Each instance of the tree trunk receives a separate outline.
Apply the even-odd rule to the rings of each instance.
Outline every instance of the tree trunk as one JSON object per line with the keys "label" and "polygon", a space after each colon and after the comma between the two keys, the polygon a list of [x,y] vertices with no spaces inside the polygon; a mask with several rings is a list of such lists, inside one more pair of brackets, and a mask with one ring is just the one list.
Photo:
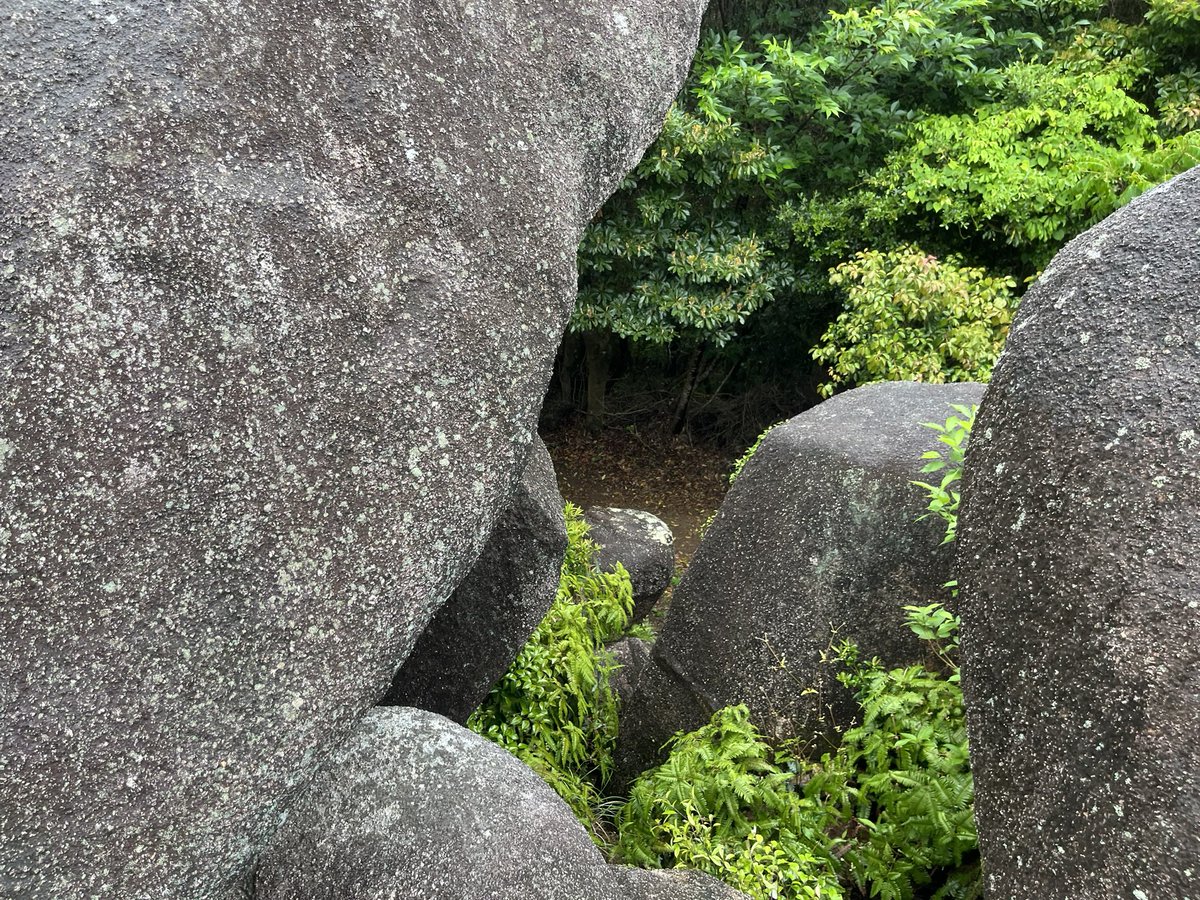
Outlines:
{"label": "tree trunk", "polygon": [[587,371],[587,420],[589,428],[596,431],[603,427],[605,416],[605,399],[611,359],[610,344],[610,336],[609,332],[589,331],[583,334]]}
{"label": "tree trunk", "polygon": [[686,422],[687,411],[693,393],[697,384],[703,347],[697,346],[691,352],[687,364],[682,391],[678,400],[672,417],[671,434],[680,434]]}
{"label": "tree trunk", "polygon": [[568,332],[564,335],[559,363],[558,378],[561,400],[565,408],[573,411],[578,408],[577,385],[577,377],[581,353],[580,349],[581,339],[579,334]]}

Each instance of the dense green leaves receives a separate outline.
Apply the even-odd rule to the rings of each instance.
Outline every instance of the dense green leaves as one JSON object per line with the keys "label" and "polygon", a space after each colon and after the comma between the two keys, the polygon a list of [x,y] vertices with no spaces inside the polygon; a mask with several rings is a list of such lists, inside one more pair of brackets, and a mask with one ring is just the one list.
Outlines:
{"label": "dense green leaves", "polygon": [[[831,383],[836,387],[879,378],[986,377],[991,342],[982,329],[933,322],[923,343],[909,330],[890,351],[881,343],[864,352],[856,327],[828,326],[840,311],[855,315],[852,269],[893,260],[885,273],[861,273],[858,288],[887,280],[908,297],[928,290],[928,272],[898,260],[919,247],[983,295],[961,305],[990,305],[1002,287],[1010,299],[1071,238],[1147,189],[1200,162],[1200,0],[1152,0],[1127,7],[1120,22],[1095,0],[853,0],[793,34],[709,33],[660,138],[586,233],[580,253],[580,294],[572,328],[610,331],[640,345],[700,346],[740,361],[737,337],[753,334],[753,351],[777,360],[798,359],[825,332],[814,359],[851,366]],[[776,348],[771,334],[802,340],[807,346]]]}
{"label": "dense green leaves", "polygon": [[578,508],[567,504],[566,515],[569,542],[556,598],[551,610],[510,667],[469,720],[467,726],[513,753],[542,777],[564,798],[584,825],[593,827],[601,800],[600,790],[611,771],[612,750],[617,731],[617,705],[607,677],[615,665],[603,644],[623,633],[632,610],[632,590],[628,574],[619,565],[611,572],[600,572],[593,561],[597,547],[587,536],[589,530]]}
{"label": "dense green leaves", "polygon": [[1129,65],[1056,62],[1020,64],[1006,69],[997,99],[966,114],[929,117],[910,128],[910,144],[890,157],[887,167],[872,177],[871,184],[881,195],[899,197],[891,211],[897,220],[909,216],[909,227],[971,233],[975,252],[1004,258],[1002,249],[984,250],[990,242],[1013,247],[1025,271],[1040,270],[1065,241],[1102,219],[1151,186],[1200,161],[1200,136],[1184,135],[1161,139],[1156,121],[1130,93],[1136,76]]}
{"label": "dense green leaves", "polygon": [[707,871],[756,898],[803,900],[840,897],[831,843],[825,834],[826,816],[821,808],[793,789],[793,773],[786,755],[776,753],[759,736],[744,705],[719,710],[708,724],[694,733],[674,737],[667,762],[639,778],[618,818],[620,836],[615,853],[625,862],[646,867],[685,867]]}
{"label": "dense green leaves", "polygon": [[828,396],[837,387],[893,380],[915,380],[936,383],[951,381],[986,381],[1004,342],[1017,301],[1012,278],[991,277],[982,269],[965,267],[952,257],[943,262],[912,245],[888,252],[865,251],[832,271],[830,283],[847,288],[844,310],[825,332],[821,345],[813,350],[813,359],[828,364],[830,380],[822,390]]}
{"label": "dense green leaves", "polygon": [[861,709],[860,721],[844,733],[839,748],[812,763],[764,743],[743,705],[719,710],[704,728],[674,737],[667,762],[639,778],[619,816],[618,858],[645,867],[692,867],[711,873],[755,898],[807,900],[848,896],[850,887],[882,900],[911,900],[921,888],[936,896],[969,896],[978,889],[977,839],[973,821],[973,781],[969,766],[965,720],[956,662],[958,620],[936,604],[908,609],[910,629],[928,642],[944,673],[917,666],[886,670],[875,660],[860,662],[856,646],[845,642],[835,654],[844,669],[838,678],[854,692]]}

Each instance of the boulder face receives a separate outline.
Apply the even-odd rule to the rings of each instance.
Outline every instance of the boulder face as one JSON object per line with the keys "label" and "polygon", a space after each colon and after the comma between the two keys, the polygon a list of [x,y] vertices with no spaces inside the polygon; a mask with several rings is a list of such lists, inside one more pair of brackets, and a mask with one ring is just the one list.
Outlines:
{"label": "boulder face", "polygon": [[589,507],[583,515],[590,526],[589,537],[600,546],[597,561],[600,568],[606,572],[619,562],[625,567],[631,578],[634,602],[631,622],[643,621],[670,584],[674,571],[674,537],[668,525],[656,516],[643,510],[603,507]]}
{"label": "boulder face", "polygon": [[344,0],[89,4],[28,0],[6,9],[0,47],[0,585],[0,895],[27,898],[225,898],[239,893],[250,861],[321,757],[381,695],[427,622],[474,562],[523,465],[559,337],[574,298],[576,245],[583,225],[652,138],[695,50],[700,1]]}
{"label": "boulder face", "polygon": [[630,900],[748,900],[746,895],[705,873],[680,869],[658,870],[646,870],[625,867],[617,870],[618,879],[630,894]]}
{"label": "boulder face", "polygon": [[1200,169],[1194,169],[1133,203],[1066,246],[1025,297],[977,420],[968,453],[959,552],[963,598],[963,676],[976,787],[976,814],[989,896],[1012,898],[1200,897],[1200,590]]}
{"label": "boulder face", "polygon": [[609,866],[564,802],[525,765],[499,747],[447,719],[422,710],[384,706],[371,712],[330,760],[292,809],[257,866],[255,900],[420,900],[436,896],[440,900],[526,900],[625,900],[615,868]]}
{"label": "boulder face", "polygon": [[675,731],[699,728],[720,707],[745,702],[760,730],[771,739],[816,739],[836,724],[845,725],[856,710],[848,691],[835,681],[835,667],[821,663],[822,654],[842,638],[856,640],[862,654],[895,665],[923,658],[923,646],[905,627],[903,606],[948,599],[942,585],[951,578],[952,547],[941,545],[945,527],[939,518],[916,521],[927,509],[923,492],[910,483],[919,476],[922,453],[941,446],[925,423],[942,422],[953,413],[950,404],[977,404],[984,388],[975,384],[937,385],[901,382],[866,386],[841,394],[772,430],[736,480],[674,593],[669,613],[623,718],[617,768],[626,780],[658,761],[659,748]]}
{"label": "boulder face", "polygon": [[554,602],[567,543],[564,506],[550,457],[542,441],[536,438],[530,459],[506,511],[500,516],[480,558],[424,631],[394,679],[384,704],[416,707],[438,713],[464,724],[512,662]]}

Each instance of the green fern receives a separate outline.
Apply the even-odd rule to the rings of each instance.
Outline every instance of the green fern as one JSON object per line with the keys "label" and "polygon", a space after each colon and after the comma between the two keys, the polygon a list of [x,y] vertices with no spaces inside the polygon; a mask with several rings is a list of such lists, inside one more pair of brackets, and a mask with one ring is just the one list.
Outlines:
{"label": "green fern", "polygon": [[566,504],[568,543],[555,602],[524,648],[468,722],[468,726],[520,758],[562,796],[600,844],[599,811],[603,805],[601,790],[612,771],[612,753],[617,731],[617,700],[608,679],[616,664],[603,645],[623,633],[632,611],[632,590],[628,574],[619,564],[610,572],[600,572],[594,561],[598,546],[587,537],[589,528],[577,507]]}

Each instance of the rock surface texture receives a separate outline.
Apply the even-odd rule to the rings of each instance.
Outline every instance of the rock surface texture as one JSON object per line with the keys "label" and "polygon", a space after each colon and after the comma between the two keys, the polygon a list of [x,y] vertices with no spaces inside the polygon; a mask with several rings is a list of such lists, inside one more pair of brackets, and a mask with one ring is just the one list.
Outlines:
{"label": "rock surface texture", "polygon": [[645,870],[633,868],[619,868],[617,872],[618,879],[628,892],[631,900],[748,900],[746,895],[705,873],[678,869],[662,870]]}
{"label": "rock surface texture", "polygon": [[622,720],[617,769],[627,779],[657,761],[658,749],[677,729],[692,730],[707,722],[712,712],[729,704],[747,703],[757,726],[772,739],[812,739],[827,732],[831,722],[845,724],[856,708],[821,657],[832,643],[848,637],[859,643],[862,654],[894,665],[922,658],[924,648],[905,626],[902,606],[947,599],[943,584],[951,578],[952,547],[941,545],[945,529],[940,519],[917,521],[928,501],[910,482],[919,476],[922,453],[940,446],[935,433],[921,423],[941,422],[954,413],[949,404],[977,404],[984,388],[974,384],[935,385],[904,382],[867,386],[836,396],[771,431],[730,490],[674,595],[665,623]]}
{"label": "rock surface texture", "polygon": [[320,772],[276,834],[258,866],[255,900],[402,900],[491,898],[495,900],[611,900],[623,896],[615,874],[563,801],[538,776],[506,751],[447,719],[425,711],[399,707],[373,709]]}
{"label": "rock surface texture", "polygon": [[549,455],[542,441],[536,438],[530,459],[506,511],[500,517],[475,565],[422,633],[393,682],[384,703],[430,710],[464,724],[508,667],[549,610],[556,595],[567,540],[563,502]]}
{"label": "rock surface texture", "polygon": [[598,564],[602,571],[610,570],[618,562],[625,567],[631,578],[634,602],[632,622],[643,620],[670,584],[674,571],[674,536],[667,524],[653,514],[641,510],[604,507],[589,507],[583,515],[591,528],[589,537],[599,545]]}
{"label": "rock surface texture", "polygon": [[626,637],[606,646],[618,667],[610,674],[610,684],[622,707],[631,699],[642,672],[650,659],[652,650],[651,642],[635,637]]}
{"label": "rock surface texture", "polygon": [[959,555],[963,592],[963,671],[977,799],[976,812],[989,896],[1008,898],[1200,898],[1200,509],[1200,169],[1194,169],[1135,201],[1064,248],[1025,298],[975,426],[967,459]]}
{"label": "rock surface texture", "polygon": [[476,559],[520,472],[575,286],[575,250],[583,225],[652,138],[687,69],[697,34],[700,0],[465,0],[449,3],[384,0],[129,2],[107,4],[19,0],[0,11],[0,668],[0,897],[224,899],[242,892],[250,861],[323,755],[381,695],[426,623]]}
{"label": "rock surface texture", "polygon": [[274,837],[257,868],[256,900],[425,900],[652,900],[661,896],[689,900],[729,900],[743,895],[697,873],[647,877],[622,867],[609,866],[564,802],[538,776],[507,752],[449,720],[423,710],[385,706],[371,712],[322,769]]}

